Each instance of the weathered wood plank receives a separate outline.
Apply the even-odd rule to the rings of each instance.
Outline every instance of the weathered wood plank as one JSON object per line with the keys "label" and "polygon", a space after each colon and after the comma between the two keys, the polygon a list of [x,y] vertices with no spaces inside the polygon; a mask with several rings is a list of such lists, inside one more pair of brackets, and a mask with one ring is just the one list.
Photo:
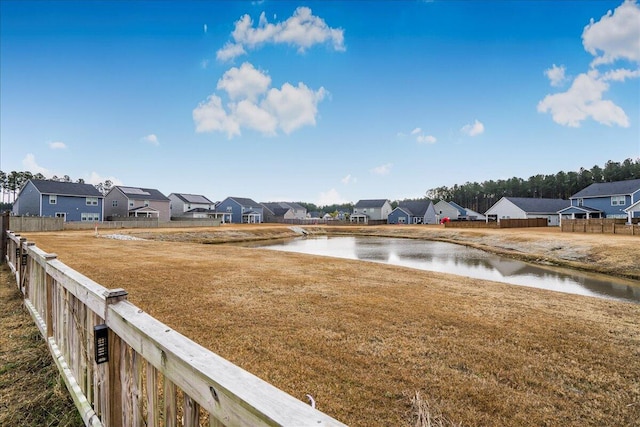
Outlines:
{"label": "weathered wood plank", "polygon": [[155,367],[147,361],[145,361],[146,377],[146,388],[147,410],[147,427],[159,427],[159,422],[160,418],[159,416],[158,395],[157,371]]}
{"label": "weathered wood plank", "polygon": [[104,292],[109,290],[67,266],[58,260],[55,259],[48,262],[46,267],[47,273],[55,279],[58,283],[86,305],[94,312],[105,318],[105,301]]}
{"label": "weathered wood plank", "polygon": [[223,358],[188,339],[126,301],[108,306],[107,326],[112,330],[188,395],[194,399],[213,416],[228,425],[247,425],[338,426],[343,424],[235,365]]}
{"label": "weathered wood plank", "polygon": [[174,383],[165,376],[163,385],[164,405],[164,413],[165,427],[176,427],[177,410],[176,397],[176,387]]}

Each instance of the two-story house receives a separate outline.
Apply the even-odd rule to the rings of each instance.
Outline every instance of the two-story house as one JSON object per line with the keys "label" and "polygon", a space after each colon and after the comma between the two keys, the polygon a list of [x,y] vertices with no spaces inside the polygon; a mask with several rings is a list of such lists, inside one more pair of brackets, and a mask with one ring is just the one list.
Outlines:
{"label": "two-story house", "polygon": [[262,202],[264,216],[263,217],[263,222],[278,222],[280,223],[288,221],[302,221],[306,219],[307,215],[307,209],[297,203],[289,202]]}
{"label": "two-story house", "polygon": [[220,218],[221,216],[224,222],[239,223],[259,223],[263,222],[264,209],[262,205],[248,198],[228,197],[216,206],[216,212]]}
{"label": "two-story house", "polygon": [[170,203],[169,199],[156,189],[120,186],[114,186],[105,197],[105,215],[107,219],[114,220],[121,218],[141,217],[144,218],[156,218],[161,222],[169,222],[171,216]]}
{"label": "two-story house", "polygon": [[104,198],[101,192],[91,184],[29,179],[20,191],[13,207],[13,214],[25,216],[58,217],[62,218],[66,221],[103,221],[103,204]]}
{"label": "two-story house", "polygon": [[215,217],[215,203],[210,200],[206,197],[202,195],[198,195],[182,193],[171,193],[168,197],[170,201],[171,218],[211,218]]}
{"label": "two-story house", "polygon": [[388,215],[388,224],[437,224],[436,212],[433,203],[429,200],[420,200],[418,201],[406,201],[400,202],[398,206]]}
{"label": "two-story house", "polygon": [[631,219],[632,215],[629,215],[629,207],[640,201],[640,179],[632,179],[630,180],[602,183],[594,183],[576,193],[570,197],[571,206],[559,212],[563,218],[571,219],[586,218],[627,218]]}
{"label": "two-story house", "polygon": [[354,207],[353,213],[350,217],[350,222],[363,223],[367,223],[370,221],[387,221],[388,215],[393,211],[389,200],[385,199],[365,199],[363,200],[359,200]]}

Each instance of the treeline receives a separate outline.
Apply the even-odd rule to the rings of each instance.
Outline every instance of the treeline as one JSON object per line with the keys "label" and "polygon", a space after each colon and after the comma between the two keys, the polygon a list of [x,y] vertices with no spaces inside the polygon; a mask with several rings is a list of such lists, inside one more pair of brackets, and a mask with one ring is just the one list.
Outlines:
{"label": "treeline", "polygon": [[550,175],[537,174],[526,179],[515,177],[504,180],[477,182],[468,182],[450,187],[445,186],[429,189],[426,193],[426,198],[436,201],[440,200],[453,201],[460,205],[482,213],[488,209],[503,196],[510,197],[553,198],[567,199],[579,191],[594,183],[619,181],[631,179],[640,179],[640,158],[635,160],[630,158],[620,162],[609,161],[602,167],[596,165],[589,169],[581,168],[577,171],[566,172],[562,171]]}

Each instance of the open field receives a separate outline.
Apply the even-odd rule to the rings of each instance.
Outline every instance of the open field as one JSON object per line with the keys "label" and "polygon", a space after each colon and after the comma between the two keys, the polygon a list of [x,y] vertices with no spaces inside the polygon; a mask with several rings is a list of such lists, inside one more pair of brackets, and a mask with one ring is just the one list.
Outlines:
{"label": "open field", "polygon": [[[57,253],[62,261],[107,287],[123,287],[129,292],[129,300],[176,330],[302,400],[311,393],[319,409],[352,426],[412,425],[415,420],[411,400],[418,391],[434,409],[456,424],[471,426],[555,425],[570,426],[640,426],[640,305],[583,297],[385,265],[216,244],[199,244],[294,236],[288,227],[235,225],[190,232],[182,230],[127,230],[128,234],[153,240],[119,240],[96,237],[90,232],[27,233],[27,237],[44,250]],[[454,241],[543,262],[567,265],[631,277],[640,277],[640,238],[631,236],[564,234],[552,229],[476,230],[448,230],[438,227],[304,227],[311,233],[357,233]]]}

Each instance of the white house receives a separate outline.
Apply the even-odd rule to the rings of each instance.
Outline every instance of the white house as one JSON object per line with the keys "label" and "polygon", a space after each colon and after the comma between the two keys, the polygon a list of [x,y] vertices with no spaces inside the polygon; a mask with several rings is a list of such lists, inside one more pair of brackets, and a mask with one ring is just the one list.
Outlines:
{"label": "white house", "polygon": [[353,213],[350,217],[350,222],[367,223],[370,221],[385,221],[388,219],[388,215],[393,211],[389,200],[385,199],[371,199],[367,200],[359,200],[354,207]]}
{"label": "white house", "polygon": [[560,221],[558,212],[568,207],[571,203],[567,200],[557,199],[533,198],[509,197],[503,197],[484,213],[488,220],[497,220],[498,222],[502,219],[521,219],[546,218],[548,226],[558,226]]}

